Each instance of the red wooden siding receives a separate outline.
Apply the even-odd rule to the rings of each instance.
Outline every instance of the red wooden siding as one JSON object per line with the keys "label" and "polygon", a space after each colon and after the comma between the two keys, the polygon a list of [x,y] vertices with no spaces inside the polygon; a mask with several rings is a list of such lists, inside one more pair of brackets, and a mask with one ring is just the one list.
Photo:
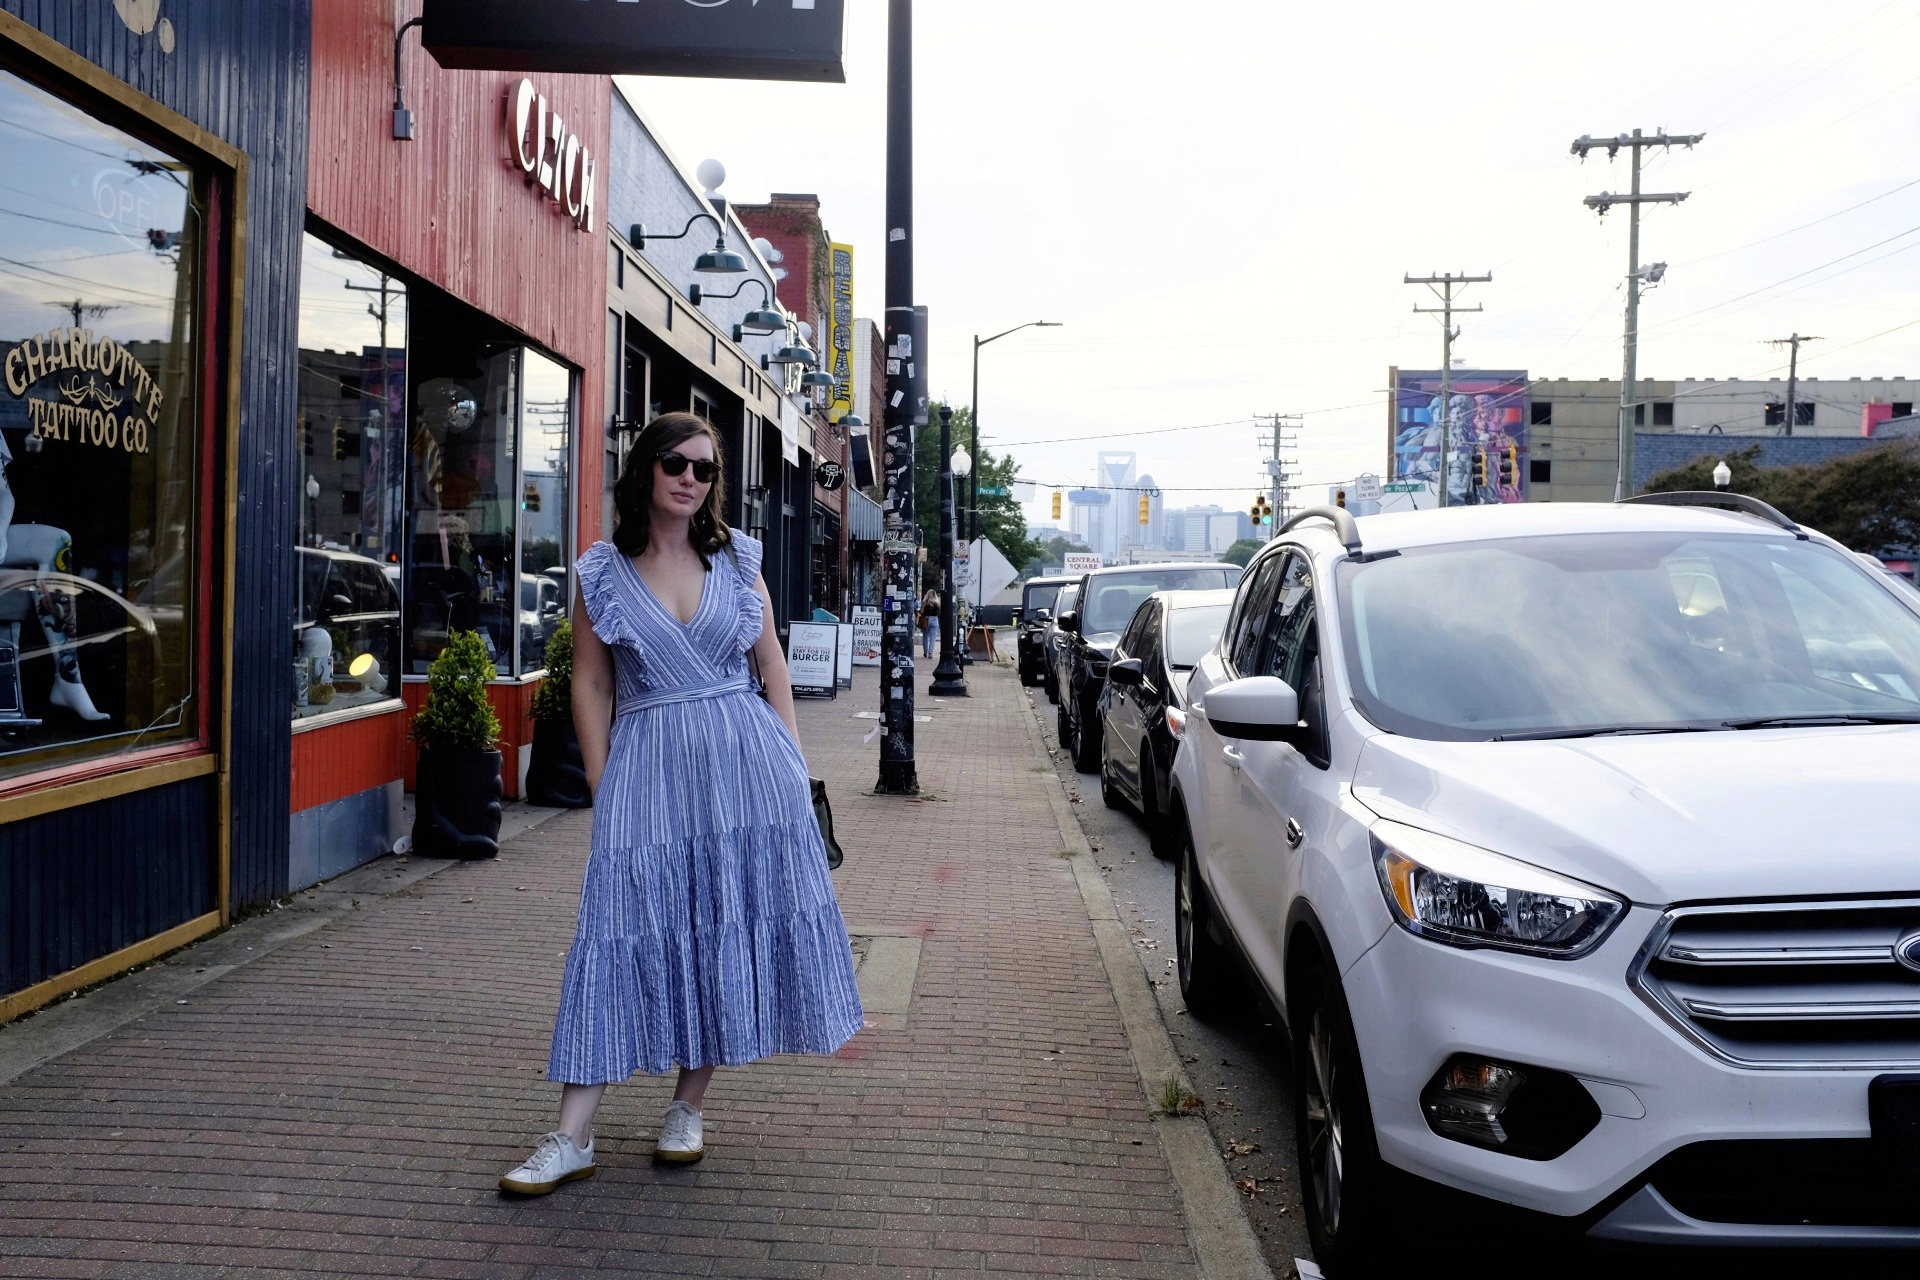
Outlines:
{"label": "red wooden siding", "polygon": [[416,118],[413,142],[392,139],[393,55],[397,8],[388,0],[326,0],[313,8],[308,207],[322,220],[476,308],[512,326],[583,372],[579,388],[582,431],[574,480],[578,526],[589,543],[598,534],[603,426],[608,157],[612,85],[609,77],[535,74],[535,86],[591,153],[595,166],[595,223],[591,232],[578,228],[561,207],[528,185],[510,158],[505,102],[518,73],[443,70],[420,46],[417,28],[404,41],[406,99]]}
{"label": "red wooden siding", "polygon": [[385,784],[401,777],[402,758],[406,745],[403,713],[398,708],[390,713],[343,722],[293,735],[290,812],[295,813]]}
{"label": "red wooden siding", "polygon": [[[518,799],[518,749],[533,742],[532,700],[541,683],[534,681],[523,684],[494,684],[487,687],[488,699],[501,723],[501,740],[499,747],[503,755],[503,786],[506,799]],[[396,732],[401,744],[401,774],[406,791],[414,791],[416,783],[416,749],[403,726]],[[428,686],[421,682],[409,682],[403,688],[405,725],[410,725],[413,715],[425,704]]]}

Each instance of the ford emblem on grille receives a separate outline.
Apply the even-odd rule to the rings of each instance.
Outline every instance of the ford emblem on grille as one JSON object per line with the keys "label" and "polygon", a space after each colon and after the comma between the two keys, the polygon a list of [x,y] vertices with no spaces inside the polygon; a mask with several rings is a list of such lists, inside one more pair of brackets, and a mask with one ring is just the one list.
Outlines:
{"label": "ford emblem on grille", "polygon": [[1916,929],[1904,935],[1894,944],[1893,953],[1898,963],[1910,970],[1920,973],[1920,929]]}

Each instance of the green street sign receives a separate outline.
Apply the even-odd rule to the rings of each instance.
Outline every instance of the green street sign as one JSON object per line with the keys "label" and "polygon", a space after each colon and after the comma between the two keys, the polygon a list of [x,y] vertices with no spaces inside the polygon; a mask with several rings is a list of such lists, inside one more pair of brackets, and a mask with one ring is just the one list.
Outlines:
{"label": "green street sign", "polygon": [[1010,496],[1010,489],[1006,487],[992,486],[979,486],[978,491],[981,496]]}

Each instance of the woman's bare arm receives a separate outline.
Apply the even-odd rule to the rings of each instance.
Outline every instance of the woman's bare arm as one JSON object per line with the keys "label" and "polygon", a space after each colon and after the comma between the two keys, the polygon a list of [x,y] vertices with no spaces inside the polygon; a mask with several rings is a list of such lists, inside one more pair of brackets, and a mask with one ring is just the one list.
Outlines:
{"label": "woman's bare arm", "polygon": [[597,794],[609,754],[615,685],[614,665],[609,648],[593,630],[582,592],[577,588],[573,612],[574,653],[571,697],[574,728],[580,745],[587,780],[591,791]]}
{"label": "woman's bare arm", "polygon": [[775,628],[770,594],[762,578],[757,578],[755,588],[763,603],[763,628],[760,636],[753,646],[752,651],[766,689],[767,699],[787,728],[797,746],[800,741],[788,670]]}

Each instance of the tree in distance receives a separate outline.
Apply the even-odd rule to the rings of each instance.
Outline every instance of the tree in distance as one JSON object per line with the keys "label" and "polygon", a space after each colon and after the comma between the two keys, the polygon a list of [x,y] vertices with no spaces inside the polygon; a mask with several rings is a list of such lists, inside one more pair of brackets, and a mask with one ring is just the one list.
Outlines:
{"label": "tree in distance", "polygon": [[1238,539],[1227,548],[1220,556],[1221,560],[1245,568],[1253,557],[1265,543],[1251,539]]}
{"label": "tree in distance", "polygon": [[[1752,496],[1770,504],[1796,522],[1817,529],[1856,551],[1907,550],[1920,544],[1920,441],[1900,440],[1822,463],[1768,468],[1759,463],[1763,446],[1757,442],[1723,456],[1732,473],[1729,492]],[[1708,455],[1649,478],[1642,492],[1712,491],[1712,470],[1723,457]]]}

